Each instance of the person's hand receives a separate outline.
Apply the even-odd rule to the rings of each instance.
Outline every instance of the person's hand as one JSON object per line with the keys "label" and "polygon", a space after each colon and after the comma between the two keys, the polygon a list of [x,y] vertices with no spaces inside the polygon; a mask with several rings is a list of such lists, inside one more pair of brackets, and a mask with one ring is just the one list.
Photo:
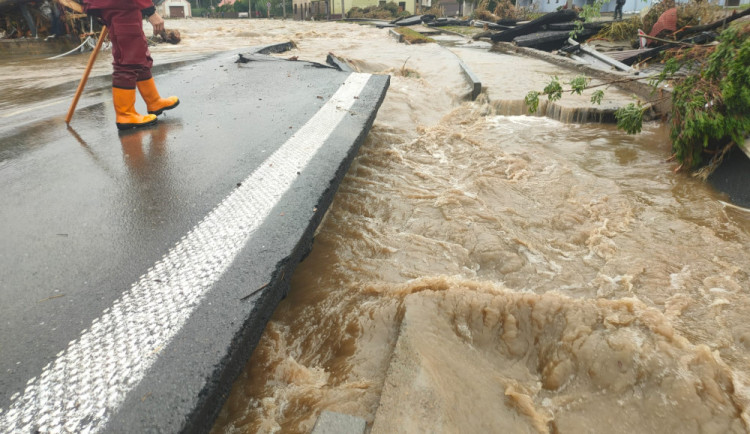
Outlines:
{"label": "person's hand", "polygon": [[153,34],[158,35],[165,31],[164,20],[158,13],[153,13],[148,19],[149,23],[153,26]]}

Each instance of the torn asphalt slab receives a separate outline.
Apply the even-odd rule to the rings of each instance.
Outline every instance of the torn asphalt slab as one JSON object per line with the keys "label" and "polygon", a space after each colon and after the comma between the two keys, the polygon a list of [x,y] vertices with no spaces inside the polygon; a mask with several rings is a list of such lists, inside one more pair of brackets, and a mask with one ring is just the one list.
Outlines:
{"label": "torn asphalt slab", "polygon": [[[0,267],[4,332],[0,338],[0,409],[0,431],[67,427],[111,431],[188,431],[209,429],[235,379],[258,341],[268,319],[283,295],[296,265],[310,248],[314,232],[372,123],[388,87],[388,76],[349,73],[269,57],[244,64],[233,63],[245,51],[239,50],[176,69],[156,78],[164,92],[179,95],[182,105],[161,118],[156,127],[118,136],[107,95],[81,109],[72,123],[76,134],[67,131],[61,119],[51,118],[6,131],[0,139],[0,171],[3,228]],[[76,402],[76,415],[65,412]]]}

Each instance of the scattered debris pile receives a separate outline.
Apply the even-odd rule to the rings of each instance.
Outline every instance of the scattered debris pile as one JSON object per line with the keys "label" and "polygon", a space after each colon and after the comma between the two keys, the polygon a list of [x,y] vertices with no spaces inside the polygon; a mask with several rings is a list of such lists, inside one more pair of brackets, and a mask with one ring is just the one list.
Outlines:
{"label": "scattered debris pile", "polygon": [[390,24],[401,27],[415,25],[432,22],[436,19],[436,16],[431,14],[426,14],[424,15],[416,15],[405,17],[401,17],[394,20],[390,22]]}
{"label": "scattered debris pile", "polygon": [[452,18],[438,18],[434,20],[426,23],[428,26],[433,27],[456,26],[470,26],[473,20],[468,19],[464,20]]}
{"label": "scattered debris pile", "polygon": [[669,49],[683,47],[691,47],[715,42],[719,32],[732,22],[742,17],[750,15],[750,8],[740,12],[736,12],[704,25],[696,25],[680,26],[680,18],[679,11],[675,8],[670,8],[665,11],[647,34],[641,30],[638,34],[638,41],[634,44],[637,48],[630,50],[622,50],[609,53],[609,55],[627,65],[634,66],[655,58],[661,53]]}
{"label": "scattered debris pile", "polygon": [[179,44],[181,40],[181,35],[179,30],[174,30],[166,29],[159,34],[152,37],[148,38],[149,44],[152,45],[160,43]]}
{"label": "scattered debris pile", "polygon": [[[651,8],[642,18],[638,16],[624,21],[603,20],[592,22],[583,22],[576,10],[562,9],[525,22],[501,19],[496,14],[481,10],[476,14],[480,20],[471,20],[470,25],[485,28],[484,32],[473,35],[474,39],[489,39],[495,42],[507,42],[519,46],[548,51],[561,51],[569,54],[576,51],[578,43],[586,41],[605,41],[613,43],[613,58],[626,65],[631,66],[652,58],[669,48],[714,42],[718,31],[734,20],[750,15],[750,9],[715,18],[717,11],[704,2],[691,2],[675,6],[674,0],[667,0]],[[450,25],[461,25],[455,22]]]}
{"label": "scattered debris pile", "polygon": [[418,24],[434,27],[449,26],[473,26],[483,28],[483,32],[474,34],[473,38],[537,49],[564,55],[595,68],[620,71],[635,76],[614,79],[624,81],[647,80],[655,88],[667,81],[670,92],[656,92],[653,101],[640,102],[624,115],[636,118],[651,104],[664,100],[670,103],[671,139],[675,158],[680,164],[679,169],[694,171],[703,178],[709,175],[732,148],[747,141],[750,136],[750,100],[747,91],[749,81],[750,18],[739,20],[750,15],[750,9],[728,10],[703,1],[675,4],[674,0],[664,0],[640,14],[626,20],[585,22],[582,17],[590,14],[573,9],[563,9],[523,21],[506,16],[515,13],[510,4],[504,6],[505,17],[480,9],[473,19],[458,19],[436,18],[430,15],[419,15],[396,21],[391,26]]}
{"label": "scattered debris pile", "polygon": [[[76,52],[81,52],[93,49],[101,31],[101,24],[85,14],[79,0],[39,0],[35,1],[19,0],[0,0],[0,40],[6,41],[4,52],[12,54],[14,45],[10,42],[24,43],[22,50],[28,50],[28,43],[38,47],[47,46],[47,49],[35,48],[34,54],[67,52],[55,57],[59,57]],[[148,39],[149,44],[165,43],[176,44],[182,40],[178,30],[166,30],[160,34]],[[69,51],[70,47],[76,47]]]}
{"label": "scattered debris pile", "polygon": [[563,48],[571,38],[575,41],[583,41],[596,34],[610,22],[604,21],[589,23],[583,23],[580,19],[577,11],[570,9],[561,9],[561,10],[543,15],[530,21],[519,21],[510,26],[508,20],[499,20],[494,24],[484,24],[486,31],[473,36],[474,39],[488,38],[494,42],[507,42],[523,47],[533,48],[546,51],[553,51]]}
{"label": "scattered debris pile", "polygon": [[30,2],[23,0],[0,0],[0,39],[39,38],[54,38],[66,35],[77,36],[82,40],[86,37],[86,33],[91,31],[90,23],[80,4],[73,0],[49,0]]}

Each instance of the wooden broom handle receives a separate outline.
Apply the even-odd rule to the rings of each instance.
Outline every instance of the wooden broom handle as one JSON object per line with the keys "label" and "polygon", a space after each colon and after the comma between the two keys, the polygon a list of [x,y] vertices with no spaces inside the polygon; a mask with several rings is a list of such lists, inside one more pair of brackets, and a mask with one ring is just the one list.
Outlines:
{"label": "wooden broom handle", "polygon": [[79,85],[66,117],[65,124],[69,124],[84,88],[89,76],[99,51],[108,33],[107,27],[103,26],[96,46],[92,52],[85,70]]}

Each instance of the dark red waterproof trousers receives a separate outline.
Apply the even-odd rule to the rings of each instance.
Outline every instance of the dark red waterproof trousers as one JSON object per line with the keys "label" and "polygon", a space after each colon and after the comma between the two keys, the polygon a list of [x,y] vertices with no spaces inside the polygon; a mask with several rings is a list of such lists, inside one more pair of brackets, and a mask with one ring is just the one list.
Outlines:
{"label": "dark red waterproof trousers", "polygon": [[136,81],[142,81],[152,78],[151,69],[153,62],[142,26],[142,15],[139,9],[101,9],[100,16],[108,27],[110,39],[112,43],[113,65],[113,87],[128,89],[136,89]]}

